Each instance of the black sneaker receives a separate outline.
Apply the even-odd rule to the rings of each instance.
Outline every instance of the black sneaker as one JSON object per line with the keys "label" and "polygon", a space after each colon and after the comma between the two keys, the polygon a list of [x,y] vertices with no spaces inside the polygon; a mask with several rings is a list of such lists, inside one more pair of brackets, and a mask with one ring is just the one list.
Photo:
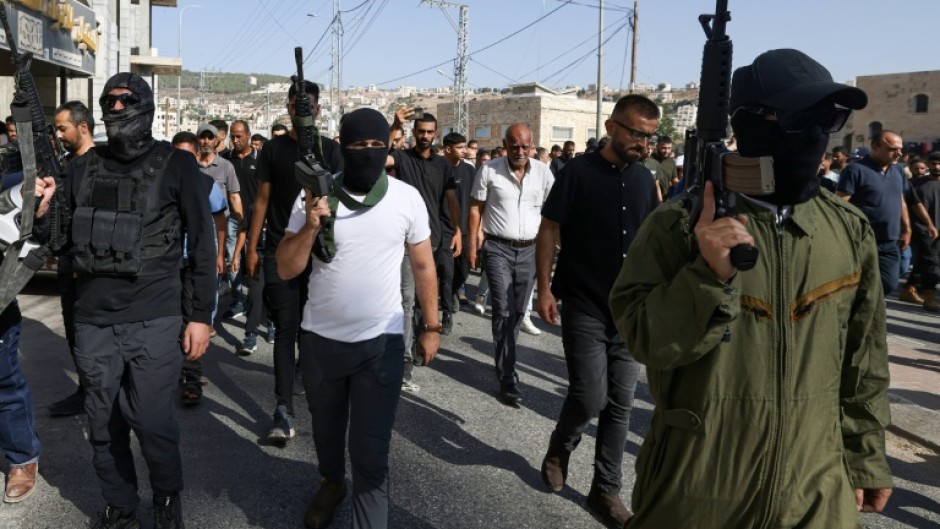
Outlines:
{"label": "black sneaker", "polygon": [[223,319],[234,319],[244,315],[245,313],[245,309],[244,305],[240,302],[234,302],[230,307],[223,315]]}
{"label": "black sneaker", "polygon": [[517,406],[522,399],[522,395],[517,385],[513,384],[514,385],[505,385],[500,388],[500,400],[505,404],[512,406]]}
{"label": "black sneaker", "polygon": [[153,503],[154,529],[184,529],[181,508],[181,501],[178,493],[170,496],[154,496]]}
{"label": "black sneaker", "polygon": [[449,312],[445,311],[443,315],[442,322],[442,334],[447,335],[451,334],[453,327],[453,315]]}
{"label": "black sneaker", "polygon": [[257,335],[254,333],[246,333],[245,337],[242,344],[236,352],[241,356],[249,356],[257,350]]}
{"label": "black sneaker", "polygon": [[136,516],[136,512],[126,513],[119,511],[112,507],[108,506],[92,524],[91,529],[140,529],[140,525]]}
{"label": "black sneaker", "polygon": [[266,338],[267,343],[272,344],[276,343],[275,342],[276,328],[274,322],[269,322],[267,331]]}
{"label": "black sneaker", "polygon": [[54,403],[49,406],[49,412],[52,417],[61,417],[78,415],[84,413],[85,392],[80,386],[77,391],[71,395],[61,400]]}
{"label": "black sneaker", "polygon": [[289,440],[294,437],[296,432],[291,423],[291,418],[283,406],[278,406],[273,416],[273,422],[272,427],[269,431],[267,437],[267,441],[273,445],[282,447],[286,445]]}

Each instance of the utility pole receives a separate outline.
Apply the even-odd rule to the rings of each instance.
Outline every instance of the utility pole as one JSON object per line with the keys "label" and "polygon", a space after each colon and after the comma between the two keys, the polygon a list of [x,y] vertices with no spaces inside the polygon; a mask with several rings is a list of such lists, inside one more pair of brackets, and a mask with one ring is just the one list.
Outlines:
{"label": "utility pole", "polygon": [[[467,5],[448,2],[440,0],[422,0],[422,4],[434,7],[440,7],[442,11],[458,34],[457,56],[454,65],[454,83],[453,87],[454,97],[454,131],[469,135],[469,105],[467,96],[468,58],[469,18],[469,9]],[[459,9],[458,22],[455,22],[445,8],[450,7]]]}
{"label": "utility pole", "polygon": [[601,137],[602,117],[602,102],[603,98],[602,81],[603,34],[603,29],[604,19],[603,15],[604,5],[604,0],[599,0],[599,26],[597,60],[596,103],[596,119],[595,138],[599,139]]}
{"label": "utility pole", "polygon": [[632,50],[630,87],[630,93],[634,93],[636,88],[636,75],[637,55],[638,33],[638,0],[634,0],[633,16],[632,31],[633,35]]}
{"label": "utility pole", "polygon": [[[332,120],[338,127],[338,121],[341,109],[339,102],[342,74],[342,51],[343,29],[341,18],[340,5],[340,0],[334,0],[333,5],[333,11],[334,15],[333,19],[331,55],[331,86],[330,90],[331,106],[331,116]],[[329,132],[336,134],[335,130]]]}

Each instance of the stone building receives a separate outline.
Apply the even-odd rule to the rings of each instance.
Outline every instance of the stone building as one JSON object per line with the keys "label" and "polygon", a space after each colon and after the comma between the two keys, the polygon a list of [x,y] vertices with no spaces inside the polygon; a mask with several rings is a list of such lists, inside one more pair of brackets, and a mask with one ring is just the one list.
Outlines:
{"label": "stone building", "polygon": [[936,148],[933,144],[940,140],[940,70],[856,77],[856,86],[865,91],[869,99],[867,107],[855,112],[842,131],[833,135],[829,146],[842,145],[849,149],[868,146],[873,135],[884,128],[899,132],[905,142],[906,150],[923,154]]}
{"label": "stone building", "polygon": [[[588,138],[599,138],[596,128],[596,101],[577,98],[575,90],[559,92],[535,83],[511,86],[511,93],[495,98],[474,98],[469,101],[469,129],[468,140],[477,140],[481,147],[488,148],[500,146],[508,126],[516,122],[525,122],[532,128],[534,145],[548,148],[555,144],[561,145],[568,140],[575,141],[578,151],[583,151]],[[452,102],[443,102],[438,105],[437,117],[442,137],[454,129],[454,107]],[[604,120],[612,113],[614,102],[602,102],[602,115]],[[602,128],[600,136],[606,134]]]}

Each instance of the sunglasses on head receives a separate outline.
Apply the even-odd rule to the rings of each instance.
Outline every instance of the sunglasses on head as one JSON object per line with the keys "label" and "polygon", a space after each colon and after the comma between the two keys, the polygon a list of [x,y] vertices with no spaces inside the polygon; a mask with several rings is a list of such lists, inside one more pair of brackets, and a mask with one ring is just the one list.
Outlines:
{"label": "sunglasses on head", "polygon": [[803,111],[780,111],[768,108],[754,107],[741,107],[736,112],[742,110],[757,115],[765,116],[769,119],[776,121],[782,130],[789,133],[799,133],[807,130],[814,126],[818,126],[826,133],[835,133],[842,129],[851,114],[851,109],[830,104],[820,105]]}
{"label": "sunglasses on head", "polygon": [[128,92],[116,95],[108,94],[102,96],[99,101],[101,107],[108,110],[113,109],[117,102],[121,102],[124,107],[135,105],[141,102],[141,99],[139,95],[133,92]]}

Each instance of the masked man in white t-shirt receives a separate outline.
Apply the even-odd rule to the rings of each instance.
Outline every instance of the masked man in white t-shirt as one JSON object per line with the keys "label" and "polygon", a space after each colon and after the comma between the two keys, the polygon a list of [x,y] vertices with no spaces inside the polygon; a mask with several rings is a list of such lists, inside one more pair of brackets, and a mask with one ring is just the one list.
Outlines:
{"label": "masked man in white t-shirt", "polygon": [[286,281],[302,273],[312,255],[332,254],[330,263],[315,256],[309,282],[309,297],[304,306],[300,340],[301,368],[312,421],[321,478],[320,487],[305,515],[305,526],[312,529],[327,527],[346,493],[345,476],[346,432],[349,428],[349,453],[353,474],[352,527],[386,528],[388,524],[388,452],[403,377],[404,317],[401,301],[401,263],[407,243],[424,320],[418,346],[424,365],[430,363],[439,348],[441,327],[437,310],[437,278],[430,240],[430,229],[426,206],[416,189],[384,174],[389,126],[383,115],[373,109],[360,109],[343,116],[339,137],[346,170],[335,178],[333,194],[328,198],[301,194],[292,211],[288,226],[276,254],[279,276]]}

